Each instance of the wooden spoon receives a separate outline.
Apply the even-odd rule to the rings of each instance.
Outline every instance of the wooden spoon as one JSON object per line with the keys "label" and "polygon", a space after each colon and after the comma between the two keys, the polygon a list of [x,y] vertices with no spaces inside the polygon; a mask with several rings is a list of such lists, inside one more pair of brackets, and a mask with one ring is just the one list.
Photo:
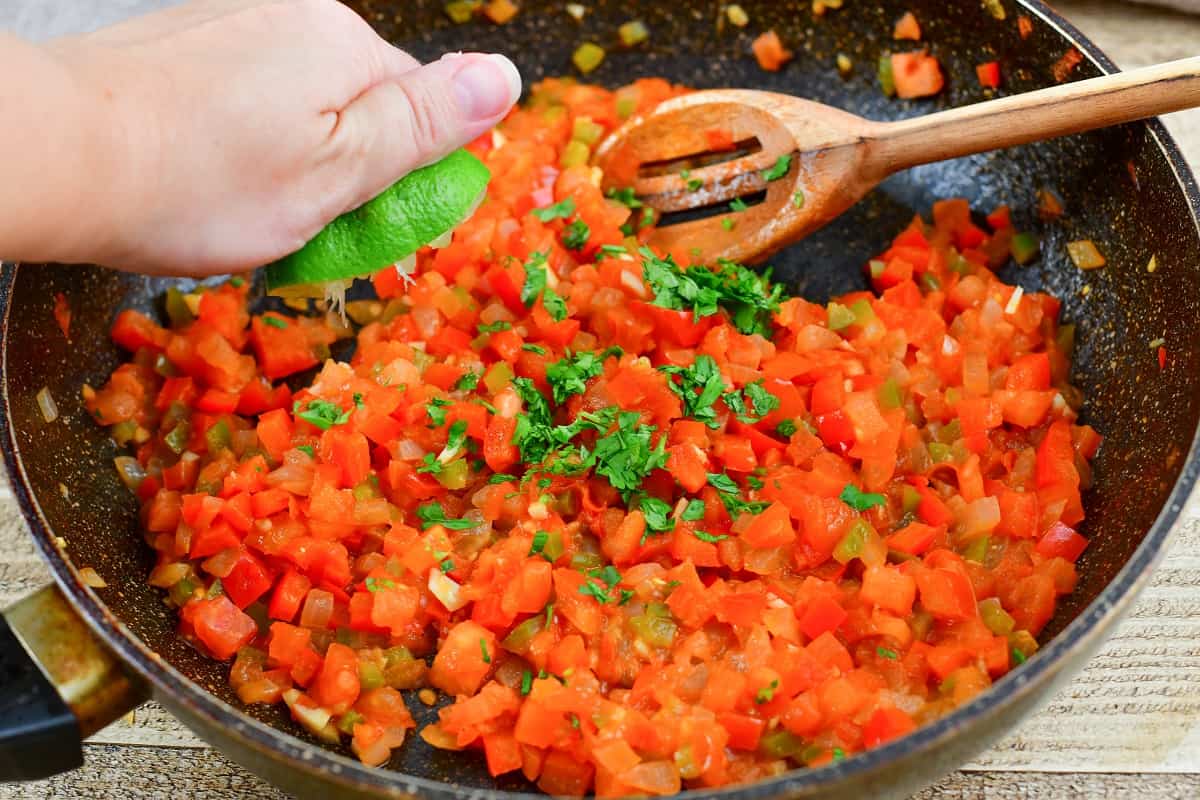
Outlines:
{"label": "wooden spoon", "polygon": [[[595,162],[605,171],[606,190],[631,187],[643,203],[663,213],[720,207],[717,215],[658,227],[650,243],[687,261],[711,263],[719,257],[745,263],[760,261],[832,221],[890,174],[914,166],[1071,134],[1200,106],[1200,56],[1147,68],[1081,81],[896,122],[874,122],[822,104],[782,94],[750,90],[703,90],[664,103],[651,113],[633,118],[599,146]],[[728,203],[763,193],[764,201],[733,212]]]}

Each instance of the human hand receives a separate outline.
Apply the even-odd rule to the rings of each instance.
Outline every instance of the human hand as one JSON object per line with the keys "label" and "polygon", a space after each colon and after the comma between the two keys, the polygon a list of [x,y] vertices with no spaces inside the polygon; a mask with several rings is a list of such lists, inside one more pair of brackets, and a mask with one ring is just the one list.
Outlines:
{"label": "human hand", "polygon": [[94,33],[50,44],[51,53],[64,65],[111,140],[101,171],[113,185],[99,189],[100,201],[78,222],[92,233],[72,236],[74,251],[59,257],[148,273],[200,275],[248,270],[297,250],[333,218],[364,203],[416,167],[435,161],[493,127],[520,97],[518,70],[502,55],[454,54],[426,66],[379,38],[363,20],[336,0],[198,0]]}

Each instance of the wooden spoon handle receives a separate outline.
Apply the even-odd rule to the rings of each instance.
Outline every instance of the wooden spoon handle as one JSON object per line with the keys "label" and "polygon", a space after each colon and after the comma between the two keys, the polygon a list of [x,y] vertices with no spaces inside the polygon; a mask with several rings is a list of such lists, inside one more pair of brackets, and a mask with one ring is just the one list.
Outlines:
{"label": "wooden spoon handle", "polygon": [[1114,74],[976,104],[899,122],[876,125],[872,154],[881,170],[889,174],[909,167],[1091,130],[1200,106],[1200,56],[1126,72]]}

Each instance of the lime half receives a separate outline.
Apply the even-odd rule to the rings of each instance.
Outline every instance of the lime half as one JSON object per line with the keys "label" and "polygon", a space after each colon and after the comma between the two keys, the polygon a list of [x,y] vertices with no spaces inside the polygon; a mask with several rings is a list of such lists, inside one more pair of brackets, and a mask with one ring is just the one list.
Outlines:
{"label": "lime half", "polygon": [[353,278],[368,276],[410,257],[420,248],[444,238],[473,213],[485,193],[491,173],[481,161],[465,150],[460,150],[435,163],[412,172],[360,207],[335,219],[301,249],[264,268],[268,291],[287,296],[322,296],[332,283],[344,288]]}

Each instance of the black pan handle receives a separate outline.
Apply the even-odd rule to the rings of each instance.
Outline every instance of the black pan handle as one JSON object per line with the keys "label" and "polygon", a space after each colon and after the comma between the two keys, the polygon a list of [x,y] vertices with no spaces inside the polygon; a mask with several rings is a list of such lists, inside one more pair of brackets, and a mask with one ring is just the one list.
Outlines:
{"label": "black pan handle", "polygon": [[148,699],[148,691],[143,681],[124,666],[95,636],[56,586],[49,586],[31,595],[0,615],[0,781],[24,781],[42,779],[83,765],[83,740]]}

